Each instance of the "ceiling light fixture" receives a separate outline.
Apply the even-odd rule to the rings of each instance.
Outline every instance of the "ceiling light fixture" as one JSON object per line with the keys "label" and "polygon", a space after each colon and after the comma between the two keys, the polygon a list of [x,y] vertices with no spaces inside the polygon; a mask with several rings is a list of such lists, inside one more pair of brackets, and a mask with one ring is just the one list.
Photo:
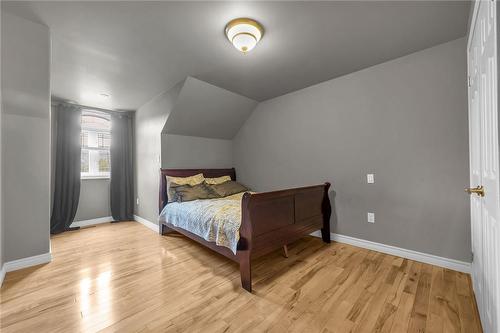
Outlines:
{"label": "ceiling light fixture", "polygon": [[240,51],[246,53],[252,50],[260,40],[264,32],[263,27],[257,21],[247,18],[238,18],[231,21],[226,25],[225,32],[227,37],[234,47]]}

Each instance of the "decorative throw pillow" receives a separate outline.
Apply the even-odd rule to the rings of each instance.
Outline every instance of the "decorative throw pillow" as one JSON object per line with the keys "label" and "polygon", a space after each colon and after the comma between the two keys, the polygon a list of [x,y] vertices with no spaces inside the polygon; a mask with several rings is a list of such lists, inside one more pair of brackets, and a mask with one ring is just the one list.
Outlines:
{"label": "decorative throw pillow", "polygon": [[203,183],[205,179],[202,173],[196,175],[188,177],[176,177],[168,176],[166,177],[167,183],[167,188],[168,202],[172,202],[175,201],[174,196],[175,196],[175,192],[174,188],[175,188],[182,185],[189,185],[193,186],[198,185]]}
{"label": "decorative throw pillow", "polygon": [[229,176],[220,176],[222,177],[210,178],[205,178],[205,182],[210,185],[213,185],[220,184],[224,183],[228,181],[231,181],[231,177]]}
{"label": "decorative throw pillow", "polygon": [[235,181],[228,181],[221,184],[211,185],[209,185],[213,191],[219,195],[220,197],[224,197],[238,193],[247,191],[250,190],[241,184]]}
{"label": "decorative throw pillow", "polygon": [[178,202],[184,202],[196,200],[201,199],[209,199],[218,198],[219,196],[213,191],[204,183],[203,183],[192,186],[190,185],[180,185],[173,188],[175,192],[173,199]]}

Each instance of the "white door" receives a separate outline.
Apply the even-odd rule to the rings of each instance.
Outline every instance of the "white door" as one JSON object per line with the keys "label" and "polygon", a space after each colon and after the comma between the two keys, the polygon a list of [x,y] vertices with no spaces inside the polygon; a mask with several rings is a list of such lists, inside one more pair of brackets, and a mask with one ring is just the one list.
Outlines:
{"label": "white door", "polygon": [[468,46],[469,100],[470,179],[472,249],[473,253],[472,273],[473,285],[484,331],[494,333],[500,333],[500,217],[499,164],[498,119],[497,98],[498,94],[497,79],[496,1],[476,1]]}

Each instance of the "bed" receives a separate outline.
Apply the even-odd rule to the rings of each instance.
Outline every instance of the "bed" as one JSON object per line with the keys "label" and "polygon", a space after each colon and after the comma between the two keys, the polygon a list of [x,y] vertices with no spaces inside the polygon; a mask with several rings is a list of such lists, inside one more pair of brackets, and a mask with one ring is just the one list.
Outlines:
{"label": "bed", "polygon": [[[168,203],[167,181],[165,176],[180,177],[188,177],[201,173],[207,178],[230,176],[232,180],[236,180],[235,168],[230,169],[161,169],[160,176],[159,203],[159,232],[162,236],[172,232],[177,232],[213,250],[238,263],[240,267],[241,285],[247,291],[252,292],[251,265],[251,260],[271,252],[315,231],[320,230],[324,243],[330,243],[330,225],[331,207],[328,194],[330,183],[276,191],[255,193],[247,192],[226,200],[236,200],[241,218],[237,242],[233,239],[229,241],[219,234],[220,230],[215,232],[215,238],[220,237],[221,241],[212,242],[205,239],[203,232],[210,232],[206,230],[190,232],[185,224],[189,219],[187,215],[196,203],[190,205]],[[219,202],[210,202],[217,199],[202,200],[206,206],[200,209],[207,211],[206,207],[213,205],[229,205],[231,209],[235,209],[233,201]],[[167,203],[171,206],[166,209]]]}

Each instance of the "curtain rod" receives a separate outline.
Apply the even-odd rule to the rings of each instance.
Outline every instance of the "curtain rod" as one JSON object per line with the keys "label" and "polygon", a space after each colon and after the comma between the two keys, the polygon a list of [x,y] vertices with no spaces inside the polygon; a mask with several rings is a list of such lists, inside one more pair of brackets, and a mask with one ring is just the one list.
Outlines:
{"label": "curtain rod", "polygon": [[95,110],[103,112],[111,113],[115,113],[122,114],[134,112],[135,111],[129,110],[125,110],[121,111],[105,109],[97,107],[89,106],[76,103],[63,100],[59,99],[53,99],[50,103],[54,105],[61,104],[67,104],[81,107],[83,108]]}

